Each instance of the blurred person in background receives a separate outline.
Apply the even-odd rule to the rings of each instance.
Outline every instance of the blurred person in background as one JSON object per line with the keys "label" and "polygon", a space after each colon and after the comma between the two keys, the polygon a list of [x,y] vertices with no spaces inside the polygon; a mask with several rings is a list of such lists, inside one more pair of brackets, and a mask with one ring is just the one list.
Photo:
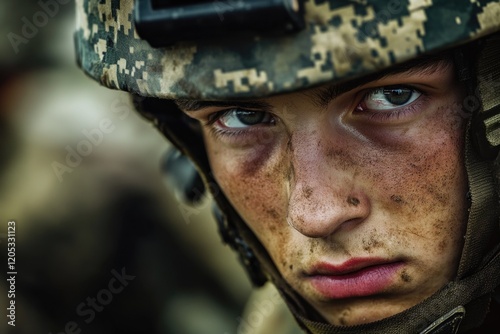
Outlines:
{"label": "blurred person in background", "polygon": [[[235,258],[224,250],[209,223],[210,200],[205,198],[188,220],[182,213],[183,206],[177,202],[167,186],[160,167],[171,147],[133,112],[134,108],[127,94],[102,90],[76,69],[73,50],[74,6],[72,1],[23,1],[0,2],[0,191],[0,262],[7,264],[6,229],[8,220],[16,220],[16,327],[9,326],[6,321],[0,321],[0,332],[29,334],[70,332],[93,333],[212,333],[235,332],[243,303],[250,289]],[[0,306],[5,313],[7,300],[6,269],[0,273]],[[193,230],[205,231],[198,235],[189,233]]]}

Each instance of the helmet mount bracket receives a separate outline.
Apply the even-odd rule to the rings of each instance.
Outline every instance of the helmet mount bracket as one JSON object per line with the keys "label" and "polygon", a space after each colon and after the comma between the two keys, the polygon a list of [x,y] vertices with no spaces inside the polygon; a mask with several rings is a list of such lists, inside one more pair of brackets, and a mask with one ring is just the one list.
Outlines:
{"label": "helmet mount bracket", "polygon": [[147,41],[154,47],[165,47],[181,41],[196,40],[200,41],[216,38],[233,38],[243,34],[280,34],[298,31],[305,27],[302,0],[248,0],[214,1],[193,0],[189,1],[155,0],[137,0],[135,4],[134,17],[136,29],[140,36]]}

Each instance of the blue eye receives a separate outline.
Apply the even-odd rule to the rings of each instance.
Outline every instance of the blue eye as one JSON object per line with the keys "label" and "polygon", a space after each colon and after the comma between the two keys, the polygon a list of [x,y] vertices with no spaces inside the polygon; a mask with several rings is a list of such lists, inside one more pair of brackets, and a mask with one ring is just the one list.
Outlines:
{"label": "blue eye", "polygon": [[383,87],[377,88],[369,92],[364,98],[361,105],[361,109],[371,111],[387,111],[395,109],[399,107],[403,107],[410,104],[419,98],[423,94],[415,89],[403,86],[390,86],[388,87]]}
{"label": "blue eye", "polygon": [[217,117],[216,122],[223,127],[228,128],[245,128],[258,125],[275,125],[275,120],[272,114],[262,111],[253,111],[237,109],[231,109],[226,111],[223,111],[221,115]]}

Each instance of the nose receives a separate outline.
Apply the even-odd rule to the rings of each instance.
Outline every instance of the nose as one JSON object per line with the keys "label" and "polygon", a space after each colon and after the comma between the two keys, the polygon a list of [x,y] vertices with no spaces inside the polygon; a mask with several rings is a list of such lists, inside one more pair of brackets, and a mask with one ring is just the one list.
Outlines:
{"label": "nose", "polygon": [[316,238],[326,237],[341,229],[352,229],[366,219],[370,213],[371,208],[369,198],[358,181],[357,172],[359,168],[348,148],[343,146],[341,142],[337,142],[332,138],[326,141],[323,135],[309,133],[308,135],[292,137],[289,151],[291,155],[290,161],[289,194],[287,218],[288,224],[305,236]]}

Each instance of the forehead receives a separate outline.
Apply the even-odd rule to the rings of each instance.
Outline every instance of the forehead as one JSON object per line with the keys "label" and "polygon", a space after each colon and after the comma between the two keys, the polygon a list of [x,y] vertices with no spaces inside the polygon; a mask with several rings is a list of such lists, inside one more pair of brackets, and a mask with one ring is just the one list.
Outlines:
{"label": "forehead", "polygon": [[[384,71],[363,77],[340,83],[328,84],[306,90],[298,91],[301,93],[313,94],[318,103],[322,104],[326,103],[331,99],[339,95],[359,87],[375,81],[394,76],[398,76],[403,78],[406,76],[425,76],[437,72],[443,72],[450,69],[453,65],[452,56],[448,53],[442,53],[436,55],[426,56],[394,67]],[[198,100],[179,99],[175,101],[178,107],[184,111],[195,111],[209,107],[215,107],[233,106],[236,104],[241,107],[252,108],[270,108],[270,104],[261,99],[256,99],[234,100],[229,99],[225,100],[208,101]]]}

